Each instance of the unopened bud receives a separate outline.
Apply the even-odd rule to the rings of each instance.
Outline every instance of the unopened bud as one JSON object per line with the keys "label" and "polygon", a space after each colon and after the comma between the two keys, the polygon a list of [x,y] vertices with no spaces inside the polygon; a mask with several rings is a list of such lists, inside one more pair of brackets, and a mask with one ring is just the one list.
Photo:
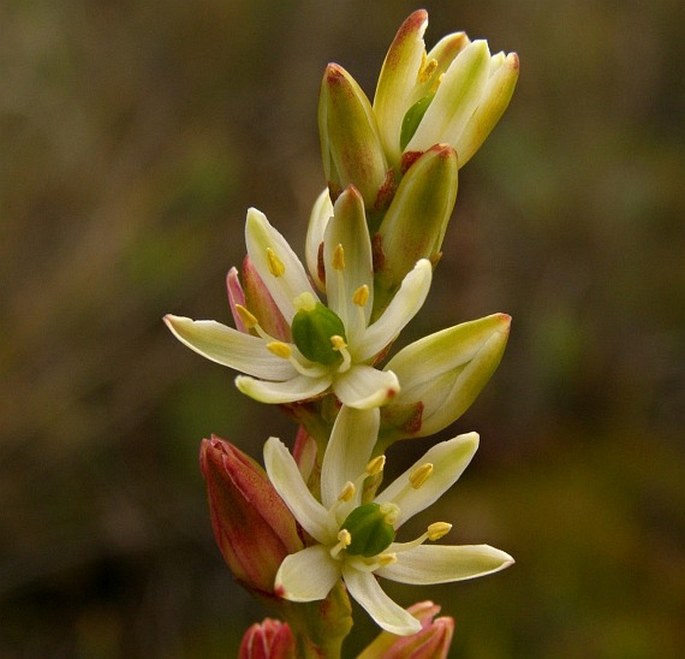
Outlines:
{"label": "unopened bud", "polygon": [[267,618],[261,623],[254,623],[244,634],[239,650],[238,659],[297,659],[295,639],[288,624],[274,619]]}
{"label": "unopened bud", "polygon": [[298,533],[295,519],[271,484],[262,468],[253,460],[230,443],[214,437],[202,441],[200,453],[200,465],[206,484],[211,517],[215,538],[223,557],[237,579],[250,590],[271,594],[276,573],[285,556],[300,550],[303,546]]}

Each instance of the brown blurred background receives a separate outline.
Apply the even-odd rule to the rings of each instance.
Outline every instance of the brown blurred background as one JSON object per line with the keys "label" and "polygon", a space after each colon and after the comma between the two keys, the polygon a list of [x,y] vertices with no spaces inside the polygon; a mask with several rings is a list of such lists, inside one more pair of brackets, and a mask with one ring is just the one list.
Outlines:
{"label": "brown blurred background", "polygon": [[[419,5],[405,1],[129,0],[8,0],[0,5],[0,315],[0,656],[4,658],[234,657],[243,629],[268,613],[235,586],[213,543],[197,461],[199,440],[215,431],[255,456],[270,433],[291,439],[294,429],[288,420],[235,393],[231,373],[178,345],[160,322],[165,311],[228,321],[223,277],[244,254],[242,224],[247,206],[261,208],[301,252],[309,206],[323,185],[315,116],[320,75],[328,60],[345,65],[370,95],[387,46],[403,18]],[[520,55],[523,71],[512,105],[486,145],[461,172],[459,198],[429,302],[400,341],[499,310],[514,316],[512,337],[500,369],[478,401],[444,436],[477,428],[482,448],[465,476],[427,518],[455,521],[452,543],[487,542],[513,553],[518,564],[501,575],[462,584],[420,589],[387,586],[405,604],[432,597],[457,621],[453,656],[473,659],[676,658],[685,649],[685,313],[684,14],[681,1],[482,0],[478,2],[425,2],[431,16],[427,44],[458,28]],[[375,632],[362,613],[348,656]],[[396,466],[430,444],[424,440],[392,451]]]}

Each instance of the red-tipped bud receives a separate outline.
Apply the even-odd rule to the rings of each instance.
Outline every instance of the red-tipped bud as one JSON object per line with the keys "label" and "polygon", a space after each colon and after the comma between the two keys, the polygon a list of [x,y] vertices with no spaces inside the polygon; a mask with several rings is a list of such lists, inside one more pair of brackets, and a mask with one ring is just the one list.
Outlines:
{"label": "red-tipped bud", "polygon": [[383,632],[359,655],[357,659],[446,659],[448,655],[454,630],[454,620],[450,617],[435,618],[441,607],[429,601],[425,601],[409,607],[408,611],[421,622],[422,627],[420,631],[410,636],[397,636],[387,632]]}
{"label": "red-tipped bud", "polygon": [[295,640],[288,624],[274,619],[267,618],[261,623],[255,623],[244,634],[239,651],[238,659],[296,659]]}
{"label": "red-tipped bud", "polygon": [[295,519],[271,484],[262,468],[253,460],[230,443],[213,436],[202,441],[200,453],[200,466],[206,482],[211,519],[215,537],[221,553],[236,578],[249,589],[271,594],[276,573],[285,556],[304,548],[298,533]]}

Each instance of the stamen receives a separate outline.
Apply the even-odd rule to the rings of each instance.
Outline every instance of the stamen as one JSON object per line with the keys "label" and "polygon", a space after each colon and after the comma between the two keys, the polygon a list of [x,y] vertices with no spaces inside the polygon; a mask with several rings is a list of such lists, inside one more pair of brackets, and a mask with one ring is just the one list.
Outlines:
{"label": "stamen", "polygon": [[394,553],[384,553],[386,554],[381,554],[376,557],[377,562],[379,567],[384,567],[388,566],[397,562],[397,555]]}
{"label": "stamen", "polygon": [[432,463],[425,463],[419,466],[410,474],[409,479],[411,486],[415,489],[419,489],[426,481],[432,473],[434,468]]}
{"label": "stamen", "polygon": [[392,526],[395,524],[399,516],[400,511],[399,507],[395,504],[390,502],[385,502],[380,505],[380,512],[384,517],[384,521]]}
{"label": "stamen", "polygon": [[384,467],[386,460],[386,455],[379,455],[371,460],[367,465],[365,470],[366,476],[375,476],[381,473]]}
{"label": "stamen", "polygon": [[353,303],[358,306],[361,307],[365,306],[368,301],[369,297],[369,289],[368,285],[364,284],[356,289],[352,297]]}
{"label": "stamen", "polygon": [[352,540],[351,534],[345,529],[341,529],[337,535],[338,543],[330,549],[330,554],[332,558],[337,559],[342,551],[351,544]]}
{"label": "stamen", "polygon": [[284,359],[289,359],[292,355],[292,348],[286,343],[279,341],[272,341],[267,344],[267,349],[275,355]]}
{"label": "stamen", "polygon": [[284,274],[285,270],[285,266],[281,259],[277,255],[273,249],[267,247],[266,251],[267,257],[267,262],[270,273],[275,277],[280,277]]}
{"label": "stamen", "polygon": [[443,537],[448,534],[452,527],[452,524],[444,522],[436,522],[429,525],[426,532],[428,540],[435,541]]}
{"label": "stamen", "polygon": [[351,356],[347,348],[347,344],[341,335],[332,335],[330,340],[334,350],[338,351],[343,358],[343,362],[338,367],[338,372],[343,373],[350,369],[351,363]]}
{"label": "stamen", "polygon": [[436,69],[438,65],[438,61],[435,59],[428,60],[424,55],[424,61],[422,61],[422,65],[419,74],[419,83],[424,83],[428,81]]}
{"label": "stamen", "polygon": [[332,265],[334,269],[339,270],[343,270],[345,267],[345,263],[344,250],[343,245],[339,243],[334,249],[332,257]]}
{"label": "stamen", "polygon": [[247,329],[253,329],[259,325],[259,321],[247,308],[240,304],[236,304],[235,307],[236,311],[240,317],[241,320]]}
{"label": "stamen", "polygon": [[343,502],[349,502],[354,496],[356,492],[356,485],[349,480],[343,487],[338,497],[338,501]]}

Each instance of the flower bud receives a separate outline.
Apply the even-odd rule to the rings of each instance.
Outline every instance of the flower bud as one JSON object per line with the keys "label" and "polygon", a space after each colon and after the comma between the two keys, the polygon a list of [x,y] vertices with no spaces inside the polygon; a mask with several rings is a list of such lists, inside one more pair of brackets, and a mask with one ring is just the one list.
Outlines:
{"label": "flower bud", "polygon": [[206,483],[210,512],[215,538],[223,557],[237,579],[249,589],[272,594],[275,576],[285,556],[303,549],[303,544],[299,536],[295,519],[271,484],[262,468],[253,460],[230,443],[213,436],[202,441],[200,453],[200,465]]}
{"label": "flower bud", "polygon": [[450,617],[444,617],[434,618],[440,610],[439,606],[429,601],[425,601],[414,605],[407,609],[412,615],[420,621],[422,626],[421,630],[411,636],[399,636],[383,631],[356,659],[446,659],[448,655],[454,630],[454,619]]}
{"label": "flower bud", "polygon": [[388,196],[387,185],[388,168],[372,108],[365,94],[350,74],[337,64],[329,64],[324,73],[319,102],[318,119],[324,169],[333,201],[347,185],[353,184],[361,193],[367,208],[372,209],[380,207]]}
{"label": "flower bud", "polygon": [[386,156],[391,167],[404,169],[421,153],[438,143],[448,143],[456,150],[460,168],[470,159],[494,127],[509,103],[518,77],[518,59],[515,53],[499,53],[491,57],[487,42],[482,40],[473,42],[462,32],[453,33],[440,40],[430,52],[426,52],[423,36],[428,25],[428,14],[423,10],[418,10],[409,16],[402,25],[388,51],[378,80],[373,107]]}
{"label": "flower bud", "polygon": [[[505,314],[494,314],[483,318],[465,323],[437,332],[411,344],[396,354],[388,363],[385,368],[394,372],[398,376],[401,386],[400,393],[382,410],[383,432],[391,439],[427,436],[438,432],[453,422],[467,410],[490,378],[500,361],[508,339],[511,317]],[[410,421],[406,425],[398,422],[406,418]],[[420,412],[420,420],[415,416]]]}
{"label": "flower bud", "polygon": [[457,197],[458,170],[456,152],[447,144],[437,144],[427,151],[411,166],[402,180],[380,226],[374,247],[382,253],[379,263],[378,283],[386,290],[394,290],[419,259],[426,258],[435,263],[438,259],[445,234]]}
{"label": "flower bud", "polygon": [[244,634],[239,650],[238,659],[296,659],[296,646],[294,637],[288,624],[271,618],[267,618],[261,623],[254,623]]}

